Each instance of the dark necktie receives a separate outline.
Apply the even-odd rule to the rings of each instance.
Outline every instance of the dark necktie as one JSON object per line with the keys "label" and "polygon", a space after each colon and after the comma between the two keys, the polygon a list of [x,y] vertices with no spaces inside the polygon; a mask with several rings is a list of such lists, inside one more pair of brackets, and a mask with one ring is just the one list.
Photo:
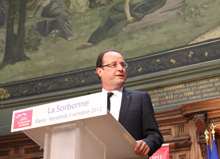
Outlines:
{"label": "dark necktie", "polygon": [[108,92],[107,95],[107,108],[110,112],[110,97],[114,94],[112,92]]}

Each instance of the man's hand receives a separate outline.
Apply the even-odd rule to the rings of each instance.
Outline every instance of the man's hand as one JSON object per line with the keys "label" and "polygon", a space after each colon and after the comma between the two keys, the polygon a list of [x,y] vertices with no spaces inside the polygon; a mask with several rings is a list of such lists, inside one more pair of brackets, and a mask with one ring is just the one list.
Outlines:
{"label": "man's hand", "polygon": [[138,140],[140,141],[136,141],[137,144],[134,150],[136,155],[143,157],[144,156],[148,155],[148,154],[150,150],[150,149],[146,143],[142,140]]}

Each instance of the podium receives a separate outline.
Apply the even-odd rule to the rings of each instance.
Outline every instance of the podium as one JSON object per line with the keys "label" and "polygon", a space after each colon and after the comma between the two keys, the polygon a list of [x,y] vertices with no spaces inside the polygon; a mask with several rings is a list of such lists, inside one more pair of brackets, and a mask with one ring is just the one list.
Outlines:
{"label": "podium", "polygon": [[[106,109],[105,97],[100,98],[101,94],[94,94],[96,95],[91,95],[77,99],[77,101],[73,99],[61,101],[17,111],[13,112],[12,125],[12,131],[22,131],[41,147],[44,148],[44,159],[127,159],[140,158],[133,152],[136,145],[136,142],[117,120]],[[74,108],[72,103],[83,103],[78,101],[89,101],[85,107],[76,107],[80,109]],[[51,114],[56,113],[56,117],[51,117]],[[93,104],[97,103],[98,107]],[[100,101],[96,101],[98,97]],[[46,109],[48,113],[45,113]],[[57,122],[54,122],[55,118]]]}

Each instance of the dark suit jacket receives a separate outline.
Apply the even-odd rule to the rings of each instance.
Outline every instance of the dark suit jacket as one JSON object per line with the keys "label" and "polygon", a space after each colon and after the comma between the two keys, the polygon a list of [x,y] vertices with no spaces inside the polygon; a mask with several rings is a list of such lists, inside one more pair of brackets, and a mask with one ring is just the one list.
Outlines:
{"label": "dark suit jacket", "polygon": [[154,114],[154,112],[149,94],[145,92],[137,91],[130,91],[124,88],[123,89],[122,101],[119,118],[119,121],[123,126],[131,135],[136,140],[144,140],[150,148],[150,151],[148,155],[151,156],[156,150],[160,148],[163,142],[163,138],[158,128],[158,127]]}

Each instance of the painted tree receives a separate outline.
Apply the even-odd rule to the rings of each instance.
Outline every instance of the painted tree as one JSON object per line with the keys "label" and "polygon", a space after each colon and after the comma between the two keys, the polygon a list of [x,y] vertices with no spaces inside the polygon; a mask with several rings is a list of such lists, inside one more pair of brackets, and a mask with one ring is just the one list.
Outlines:
{"label": "painted tree", "polygon": [[1,63],[0,68],[2,68],[6,65],[10,64],[14,64],[20,61],[22,61],[29,60],[29,59],[25,54],[24,48],[25,42],[25,30],[26,12],[26,8],[27,0],[8,0],[8,9],[7,22],[6,39],[5,52],[2,64]]}

